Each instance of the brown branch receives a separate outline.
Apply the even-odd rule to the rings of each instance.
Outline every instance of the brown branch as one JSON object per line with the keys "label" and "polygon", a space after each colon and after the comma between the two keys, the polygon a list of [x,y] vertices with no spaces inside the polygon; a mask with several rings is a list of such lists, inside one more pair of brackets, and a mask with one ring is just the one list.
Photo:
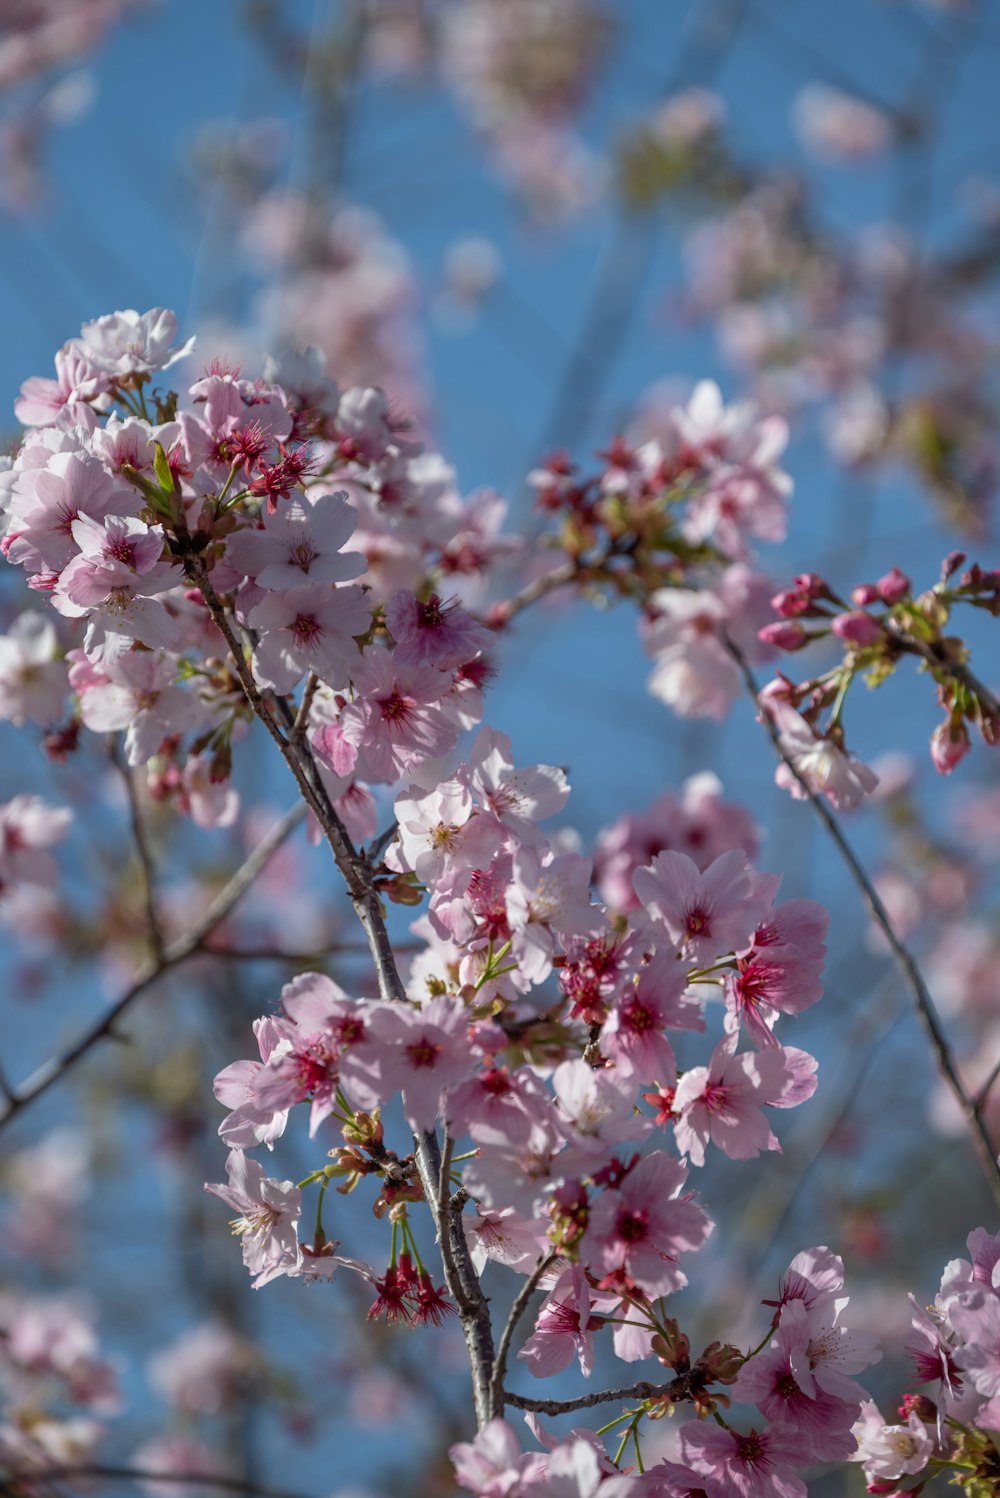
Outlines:
{"label": "brown branch", "polygon": [[942,650],[931,643],[923,641],[894,626],[891,631],[893,641],[898,649],[921,659],[935,675],[941,674],[949,676],[962,685],[970,694],[976,698],[995,723],[1000,733],[1000,700],[974,673],[966,663],[953,659]]}
{"label": "brown branch", "polygon": [[101,1477],[116,1480],[207,1487],[226,1492],[246,1494],[250,1498],[303,1498],[303,1495],[284,1489],[272,1488],[238,1478],[197,1473],[172,1473],[135,1467],[99,1464],[81,1464],[38,1469],[34,1467],[11,1473],[0,1485],[0,1493],[19,1494],[44,1482],[61,1481],[72,1478]]}
{"label": "brown branch", "polygon": [[517,1328],[540,1281],[558,1257],[554,1252],[550,1252],[539,1261],[520,1289],[514,1300],[497,1349],[490,1389],[492,1414],[494,1418],[502,1418],[505,1401],[510,1398],[504,1390],[508,1354]]}
{"label": "brown branch", "polygon": [[897,966],[912,994],[917,1014],[941,1074],[960,1106],[974,1146],[990,1183],[994,1197],[1000,1204],[1000,1163],[974,1100],[969,1096],[961,1080],[937,1011],[917,962],[897,933],[885,905],[825,799],[815,792],[782,745],[778,729],[760,700],[758,686],[744,654],[731,639],[724,638],[725,647],[737,665],[775,749],[819,817],[850,873],[873,919],[882,932],[894,956]]}
{"label": "brown branch", "polygon": [[117,1022],[132,1003],[169,971],[202,952],[204,941],[230,913],[273,854],[302,820],[304,808],[297,803],[261,841],[208,907],[202,919],[188,934],[165,947],[159,958],[148,963],[102,1018],[86,1032],[62,1055],[50,1058],[14,1091],[7,1089],[7,1106],[0,1115],[0,1128],[59,1080],[86,1055],[97,1042],[114,1034]]}
{"label": "brown branch", "polygon": [[137,776],[131,767],[123,761],[117,749],[116,742],[112,737],[110,756],[123,778],[127,794],[132,834],[141,873],[141,889],[150,944],[155,958],[159,960],[162,956],[164,948],[163,934],[156,905],[155,882],[155,870],[140,803]]}
{"label": "brown branch", "polygon": [[[661,1398],[678,1398],[686,1391],[686,1382],[680,1378],[665,1385],[656,1385],[646,1382],[640,1382],[628,1387],[595,1392],[567,1400],[542,1399],[524,1396],[508,1392],[503,1395],[505,1403],[526,1411],[555,1416],[593,1407],[602,1404],[637,1399],[642,1401]],[[685,1388],[678,1388],[683,1383]]]}

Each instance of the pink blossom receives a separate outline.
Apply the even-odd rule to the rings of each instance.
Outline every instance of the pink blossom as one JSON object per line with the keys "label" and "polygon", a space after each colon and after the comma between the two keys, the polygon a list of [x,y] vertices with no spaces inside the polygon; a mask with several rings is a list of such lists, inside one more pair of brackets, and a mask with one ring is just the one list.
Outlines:
{"label": "pink blossom", "polygon": [[58,875],[56,861],[45,850],[64,836],[72,820],[72,813],[65,809],[51,807],[38,797],[22,794],[0,806],[0,892],[20,883],[49,887],[55,886]]}
{"label": "pink blossom", "polygon": [[382,1099],[404,1089],[404,1109],[413,1129],[431,1129],[440,1111],[442,1094],[468,1075],[470,1056],[467,1038],[468,1012],[461,1001],[447,996],[432,999],[418,1012],[396,1005],[373,1006],[369,1029],[375,1051],[373,1064],[377,1074],[376,1086]]}
{"label": "pink blossom", "polygon": [[361,667],[361,658],[354,637],[365,633],[370,625],[370,614],[360,587],[350,586],[333,588],[319,582],[270,594],[251,611],[249,622],[260,635],[253,659],[254,672],[260,682],[281,694],[291,692],[309,669],[333,686],[345,684]]}
{"label": "pink blossom", "polygon": [[624,1278],[651,1296],[667,1295],[688,1282],[676,1263],[678,1254],[697,1250],[712,1231],[712,1224],[699,1206],[680,1193],[686,1179],[686,1168],[659,1150],[638,1161],[616,1188],[604,1190],[592,1205],[582,1247],[590,1264],[610,1282]]}
{"label": "pink blossom", "polygon": [[[339,749],[330,761],[339,774],[355,771],[373,782],[390,782],[423,761],[446,753],[457,742],[458,730],[443,711],[440,703],[451,684],[449,676],[430,666],[406,666],[396,662],[389,652],[370,648],[351,670],[356,695],[341,712],[339,724]],[[329,756],[322,730],[315,741],[320,753]]]}
{"label": "pink blossom", "polygon": [[5,635],[0,635],[0,716],[19,725],[27,719],[42,725],[54,723],[62,712],[67,686],[67,668],[56,656],[58,643],[52,622],[31,611],[17,615]]}
{"label": "pink blossom", "polygon": [[300,1257],[297,1236],[297,1222],[301,1208],[301,1191],[289,1181],[280,1181],[265,1177],[261,1164],[234,1148],[227,1157],[228,1184],[206,1185],[205,1190],[215,1195],[239,1214],[232,1225],[233,1232],[241,1237],[244,1263],[253,1277],[253,1288],[258,1289],[275,1278],[298,1272]]}
{"label": "pink blossom", "polygon": [[479,805],[520,836],[530,839],[534,834],[534,824],[555,814],[563,808],[569,795],[569,785],[561,769],[549,766],[535,766],[516,769],[511,754],[510,739],[496,731],[484,726],[473,743],[468,760],[468,783]]}
{"label": "pink blossom", "polygon": [[672,1046],[663,1032],[664,1028],[704,1029],[700,1004],[685,998],[688,968],[670,949],[660,948],[647,966],[640,970],[636,984],[627,986],[614,1000],[600,1036],[602,1052],[616,1062],[618,1068],[639,1083],[657,1083],[671,1088],[676,1080],[676,1064]]}
{"label": "pink blossom", "polygon": [[732,849],[718,857],[703,873],[687,855],[670,851],[659,853],[648,868],[638,869],[632,879],[636,893],[654,923],[662,924],[671,938],[697,961],[710,961],[721,954],[746,947],[766,905],[761,895],[753,895],[749,867],[745,854]]}
{"label": "pink blossom", "polygon": [[194,346],[194,338],[178,349],[171,348],[178,328],[176,314],[159,307],[141,314],[132,309],[105,315],[83,326],[79,340],[73,341],[94,368],[118,379],[134,374],[166,369],[186,356]]}
{"label": "pink blossom", "polygon": [[548,1377],[566,1367],[575,1355],[584,1376],[589,1376],[593,1368],[593,1333],[605,1324],[603,1316],[593,1314],[594,1304],[614,1304],[608,1297],[595,1298],[582,1268],[578,1265],[570,1265],[561,1272],[539,1311],[534,1332],[525,1342],[517,1356],[527,1364],[529,1372],[536,1377]]}
{"label": "pink blossom", "polygon": [[[761,693],[761,704],[776,725],[780,745],[796,769],[814,793],[825,796],[836,809],[850,809],[877,786],[878,778],[869,767],[854,759],[829,739],[817,736],[807,722],[790,704],[773,695],[765,696]],[[791,792],[794,799],[806,799],[806,792],[785,763],[775,771],[775,782]]]}
{"label": "pink blossom", "polygon": [[594,857],[595,875],[603,900],[616,910],[627,911],[639,907],[631,882],[635,869],[649,863],[657,853],[667,850],[683,852],[703,870],[720,854],[733,848],[742,848],[749,858],[755,857],[760,835],[748,811],[740,805],[722,800],[722,784],[714,774],[706,771],[688,778],[679,797],[668,791],[642,814],[627,814],[598,835]]}
{"label": "pink blossom", "polygon": [[43,467],[27,469],[18,479],[11,514],[12,524],[4,545],[8,560],[36,572],[60,572],[78,553],[82,545],[72,529],[78,519],[86,516],[99,523],[107,516],[135,516],[139,506],[135,491],[118,485],[99,460],[84,451],[54,451]]}
{"label": "pink blossom", "polygon": [[923,1470],[933,1453],[935,1442],[927,1427],[915,1412],[911,1411],[905,1425],[886,1425],[873,1401],[864,1401],[860,1418],[852,1428],[857,1441],[856,1460],[863,1463],[867,1482],[871,1484],[894,1480],[906,1475],[915,1475]]}
{"label": "pink blossom", "polygon": [[20,396],[15,403],[14,409],[17,420],[28,426],[46,426],[54,424],[86,426],[93,417],[92,403],[98,400],[107,389],[110,382],[108,375],[97,367],[72,343],[67,343],[55,356],[56,380],[32,376],[22,383]]}
{"label": "pink blossom", "polygon": [[[134,767],[144,764],[158,751],[167,735],[183,733],[206,722],[208,714],[205,704],[191,692],[174,684],[178,665],[174,658],[158,652],[130,650],[108,664],[105,678],[86,686],[78,677],[72,681],[80,693],[80,708],[84,723],[94,732],[105,733],[127,730],[125,745],[127,762]],[[80,659],[83,652],[71,652],[70,658]]]}
{"label": "pink blossom", "polygon": [[511,879],[506,891],[507,914],[513,936],[513,953],[526,977],[537,984],[549,974],[557,937],[597,933],[607,928],[607,917],[590,902],[590,861],[573,854],[540,856],[535,849],[522,847],[514,854]]}
{"label": "pink blossom", "polygon": [[705,1421],[688,1423],[680,1430],[680,1447],[685,1462],[721,1485],[724,1492],[737,1494],[737,1498],[806,1498],[807,1486],[794,1472],[793,1467],[809,1464],[813,1459],[809,1441],[784,1423],[776,1422],[761,1430],[753,1428],[746,1434]]}
{"label": "pink blossom", "polygon": [[440,669],[451,669],[469,660],[495,643],[494,633],[480,624],[461,608],[457,599],[443,601],[436,592],[423,602],[411,593],[401,590],[393,594],[385,606],[386,623],[396,643],[396,659],[407,664],[436,666]]}
{"label": "pink blossom", "polygon": [[357,511],[349,504],[346,491],[317,495],[298,495],[272,513],[264,513],[261,527],[238,530],[227,541],[225,557],[237,570],[254,579],[261,589],[282,591],[310,585],[343,583],[364,573],[368,564],[362,553],[342,551],[357,525]]}
{"label": "pink blossom", "polygon": [[734,1055],[738,1036],[728,1034],[716,1047],[708,1066],[688,1069],[677,1085],[673,1107],[679,1116],[674,1126],[678,1147],[697,1166],[704,1165],[705,1147],[709,1140],[734,1160],[753,1158],[763,1150],[781,1150],[760,1108],[781,1093],[786,1078],[784,1054],[780,1048]]}
{"label": "pink blossom", "polygon": [[784,1423],[808,1442],[815,1460],[846,1460],[853,1455],[857,1445],[851,1428],[859,1412],[862,1390],[858,1389],[858,1398],[829,1391],[813,1374],[810,1317],[802,1302],[792,1302],[784,1308],[779,1325],[768,1349],[757,1354],[744,1364],[732,1391],[734,1398],[752,1401],[767,1419]]}

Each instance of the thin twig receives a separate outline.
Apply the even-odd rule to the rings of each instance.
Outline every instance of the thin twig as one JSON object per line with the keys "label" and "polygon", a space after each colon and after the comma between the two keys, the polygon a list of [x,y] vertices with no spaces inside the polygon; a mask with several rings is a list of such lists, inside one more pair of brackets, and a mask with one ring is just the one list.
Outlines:
{"label": "thin twig", "polygon": [[501,1418],[505,1401],[510,1397],[504,1391],[507,1361],[514,1335],[533,1295],[545,1274],[558,1257],[554,1252],[549,1252],[536,1265],[534,1269],[522,1286],[514,1300],[497,1348],[490,1390],[494,1418]]}
{"label": "thin twig", "polygon": [[34,1467],[13,1473],[0,1485],[0,1493],[21,1493],[42,1483],[81,1477],[100,1477],[116,1480],[207,1487],[227,1492],[247,1494],[249,1498],[303,1498],[303,1494],[261,1485],[238,1478],[198,1473],[179,1473],[124,1466],[97,1464],[82,1464],[39,1469]]}
{"label": "thin twig", "polygon": [[893,641],[900,650],[919,657],[928,665],[932,672],[947,675],[957,681],[972,695],[976,697],[1000,730],[1000,700],[975,674],[967,664],[952,659],[935,648],[933,644],[923,641],[901,629],[893,628],[892,633]]}
{"label": "thin twig", "polygon": [[933,1001],[917,962],[897,933],[885,905],[827,803],[810,785],[781,743],[779,730],[761,702],[757,683],[744,654],[731,639],[725,638],[725,647],[741,671],[748,691],[759,708],[760,717],[777,752],[825,827],[849,871],[873,919],[882,932],[913,997],[917,1013],[940,1072],[959,1104],[981,1163],[989,1179],[994,1197],[1000,1204],[1000,1167],[991,1140],[976,1106],[963,1085]]}
{"label": "thin twig", "polygon": [[304,738],[308,722],[309,713],[319,684],[319,679],[315,672],[310,669],[291,732],[290,739],[292,743],[300,743]]}
{"label": "thin twig", "polygon": [[164,949],[164,940],[156,903],[154,860],[150,849],[140,801],[137,777],[132,768],[123,761],[116,749],[112,746],[111,757],[123,778],[127,793],[132,834],[141,872],[142,894],[150,944],[155,958],[160,960]]}
{"label": "thin twig", "polygon": [[646,1382],[640,1382],[628,1387],[591,1393],[567,1400],[542,1399],[524,1396],[508,1392],[503,1395],[505,1403],[524,1410],[554,1416],[569,1413],[606,1403],[621,1402],[633,1399],[646,1400],[677,1396],[679,1379],[665,1385],[656,1385]]}
{"label": "thin twig", "polygon": [[[233,962],[267,961],[282,962],[305,967],[319,960],[333,956],[346,955],[350,956],[371,955],[367,942],[359,941],[336,942],[307,951],[290,951],[276,947],[236,948],[217,947],[206,942],[201,946],[201,955]],[[411,955],[425,950],[425,944],[416,942],[397,943],[395,949],[398,954]]]}
{"label": "thin twig", "polygon": [[50,1058],[14,1091],[7,1089],[7,1106],[0,1116],[0,1128],[61,1078],[84,1057],[97,1042],[113,1034],[118,1021],[131,1004],[170,970],[202,952],[205,940],[231,912],[273,854],[302,820],[304,809],[298,802],[261,841],[211,903],[202,919],[189,933],[165,947],[159,958],[148,963],[102,1018],[86,1032],[62,1055]]}

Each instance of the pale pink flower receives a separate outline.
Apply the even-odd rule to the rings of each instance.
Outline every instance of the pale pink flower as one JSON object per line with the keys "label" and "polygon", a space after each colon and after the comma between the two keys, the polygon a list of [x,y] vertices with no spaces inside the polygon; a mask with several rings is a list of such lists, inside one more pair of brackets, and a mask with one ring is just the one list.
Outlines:
{"label": "pale pink flower", "polygon": [[395,657],[398,661],[416,665],[432,665],[442,670],[456,667],[488,649],[496,642],[494,634],[462,609],[457,599],[443,601],[435,592],[424,602],[413,594],[400,589],[385,604],[386,624],[396,643]]}
{"label": "pale pink flower", "polygon": [[676,1263],[679,1253],[697,1251],[709,1235],[713,1226],[700,1207],[680,1194],[688,1174],[682,1163],[657,1150],[639,1161],[615,1188],[603,1191],[591,1207],[581,1250],[594,1272],[605,1276],[609,1284],[624,1278],[651,1296],[668,1295],[688,1282]]}
{"label": "pale pink flower", "polygon": [[30,468],[19,477],[11,513],[12,523],[4,544],[6,559],[33,572],[59,573],[80,551],[81,545],[72,528],[84,515],[99,523],[107,516],[135,516],[140,505],[135,491],[121,486],[95,457],[85,452],[67,450],[53,452],[43,468]]}
{"label": "pale pink flower", "polygon": [[870,1484],[881,1483],[921,1472],[934,1452],[934,1437],[914,1410],[909,1413],[906,1424],[887,1425],[873,1402],[864,1401],[860,1417],[852,1429],[857,1441],[857,1453],[854,1459],[864,1464],[866,1481]]}
{"label": "pale pink flower", "polygon": [[69,810],[51,807],[38,797],[22,794],[0,806],[0,892],[21,883],[50,887],[55,885],[59,873],[55,861],[45,850],[64,836],[72,820],[72,814]]}
{"label": "pale pink flower", "polygon": [[261,1164],[236,1149],[230,1151],[227,1160],[228,1184],[206,1184],[205,1189],[239,1213],[232,1225],[233,1232],[241,1237],[244,1263],[253,1277],[253,1288],[258,1289],[278,1276],[298,1273],[300,1254],[297,1238],[297,1222],[301,1209],[301,1191],[290,1181],[280,1181],[265,1177]]}
{"label": "pale pink flower", "polygon": [[737,849],[722,854],[702,873],[686,855],[670,851],[657,854],[650,867],[637,870],[633,878],[635,890],[652,921],[665,927],[670,937],[697,961],[705,962],[723,954],[745,948],[770,901],[755,892],[746,855]]}
{"label": "pale pink flower", "polygon": [[785,1423],[810,1443],[815,1460],[845,1460],[851,1458],[856,1448],[856,1441],[851,1428],[858,1415],[863,1392],[858,1385],[856,1397],[830,1391],[814,1376],[809,1313],[801,1302],[793,1302],[784,1308],[778,1327],[768,1349],[758,1353],[743,1366],[732,1392],[734,1398],[753,1402],[768,1419]]}
{"label": "pale pink flower", "polygon": [[396,1005],[373,1006],[368,1028],[374,1049],[373,1066],[377,1079],[374,1084],[383,1100],[403,1089],[406,1118],[414,1129],[425,1130],[432,1127],[440,1112],[442,1094],[467,1076],[470,1066],[470,1049],[467,1037],[469,1015],[465,1005],[458,999],[443,996],[432,999],[418,1012]]}
{"label": "pale pink flower", "polygon": [[607,918],[590,900],[591,861],[574,854],[540,856],[533,848],[522,847],[514,854],[511,880],[506,891],[507,916],[513,936],[513,953],[523,973],[534,983],[541,983],[549,973],[558,937],[599,933],[607,928]]}
{"label": "pale pink flower", "polygon": [[182,808],[197,826],[210,830],[233,826],[239,814],[240,794],[227,778],[218,778],[214,758],[209,752],[187,756],[181,773],[180,802]]}
{"label": "pale pink flower", "polygon": [[535,766],[516,769],[512,759],[510,740],[499,732],[484,726],[473,742],[468,761],[468,783],[479,805],[522,837],[533,837],[535,823],[555,814],[563,808],[569,795],[569,787],[563,770],[549,766]]}
{"label": "pale pink flower", "polygon": [[144,373],[166,369],[186,356],[194,347],[193,337],[179,349],[171,348],[178,328],[176,314],[159,307],[141,314],[129,309],[105,315],[83,326],[79,340],[72,341],[93,367],[115,378],[122,378],[134,373]]}
{"label": "pale pink flower", "polygon": [[336,688],[342,685],[361,669],[361,657],[354,637],[364,634],[370,626],[370,613],[361,589],[355,586],[332,587],[318,582],[270,594],[250,612],[249,623],[260,634],[253,658],[253,669],[258,680],[282,695],[291,692],[309,669]]}
{"label": "pale pink flower", "polygon": [[67,669],[64,663],[56,658],[58,647],[56,632],[51,622],[38,613],[27,611],[16,617],[5,635],[0,636],[0,718],[8,719],[19,725],[28,719],[41,725],[55,723],[61,715],[67,688]]}
{"label": "pale pink flower", "polygon": [[719,1484],[723,1492],[734,1494],[738,1498],[807,1498],[807,1487],[792,1468],[811,1464],[812,1453],[809,1441],[783,1423],[777,1421],[760,1431],[754,1428],[745,1434],[731,1428],[723,1428],[708,1420],[687,1423],[680,1431],[680,1445],[684,1461]]}
{"label": "pale pink flower", "polygon": [[518,1354],[534,1377],[548,1377],[566,1367],[575,1355],[585,1378],[592,1372],[594,1359],[593,1333],[605,1324],[604,1317],[593,1314],[594,1303],[609,1306],[615,1303],[610,1297],[595,1298],[581,1265],[570,1265],[561,1272],[539,1311],[534,1332],[525,1342]]}
{"label": "pale pink flower", "polygon": [[781,1150],[761,1109],[782,1091],[786,1079],[785,1056],[780,1048],[736,1054],[737,1035],[726,1035],[715,1048],[709,1066],[689,1068],[678,1083],[672,1108],[679,1116],[674,1126],[678,1148],[698,1167],[704,1164],[706,1144],[710,1141],[732,1159],[750,1159],[764,1150]]}
{"label": "pale pink flower", "polygon": [[423,761],[446,753],[457,742],[458,730],[443,711],[440,702],[452,684],[450,676],[430,666],[407,666],[396,662],[389,652],[370,648],[350,671],[356,695],[341,712],[332,758],[322,731],[314,742],[338,773],[357,773],[374,782],[390,782]]}
{"label": "pale pink flower", "polygon": [[[208,721],[208,712],[204,703],[190,691],[174,684],[177,673],[177,659],[158,652],[129,650],[115,661],[108,662],[106,679],[89,686],[73,681],[80,694],[80,710],[85,725],[94,732],[109,733],[126,729],[125,747],[127,761],[132,766],[144,765],[159,749],[167,736],[186,732]],[[83,652],[71,652],[71,658],[80,656]]]}
{"label": "pale pink flower", "polygon": [[16,400],[14,408],[16,418],[26,426],[73,425],[86,426],[93,418],[92,402],[98,401],[110,384],[109,375],[96,367],[73,343],[67,343],[55,356],[56,380],[33,376],[22,383],[20,397]]}
{"label": "pale pink flower", "polygon": [[629,984],[614,1000],[600,1036],[602,1053],[614,1060],[618,1068],[638,1082],[672,1087],[676,1079],[676,1064],[672,1045],[663,1032],[666,1028],[704,1030],[704,1022],[700,1005],[686,997],[688,968],[670,948],[661,948],[640,972],[635,986]]}
{"label": "pale pink flower", "polygon": [[[825,796],[836,809],[850,809],[878,785],[878,777],[869,767],[854,759],[829,739],[817,736],[806,720],[787,702],[774,695],[766,696],[766,687],[760,699],[764,709],[772,719],[778,731],[779,744],[813,792]],[[806,799],[806,792],[786,764],[780,764],[775,773],[775,782],[790,792],[794,799]]]}
{"label": "pale pink flower", "polygon": [[317,496],[300,494],[270,513],[265,510],[260,527],[235,531],[226,544],[225,560],[264,589],[282,591],[310,585],[342,583],[357,577],[367,569],[367,561],[361,553],[342,550],[357,525],[357,511],[349,504],[346,490]]}

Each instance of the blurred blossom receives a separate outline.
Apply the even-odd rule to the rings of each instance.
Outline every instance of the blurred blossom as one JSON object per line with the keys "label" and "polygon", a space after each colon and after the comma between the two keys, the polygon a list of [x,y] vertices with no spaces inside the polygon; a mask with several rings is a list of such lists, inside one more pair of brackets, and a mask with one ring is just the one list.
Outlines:
{"label": "blurred blossom", "polygon": [[795,102],[794,117],[798,134],[805,145],[820,155],[836,161],[857,161],[880,154],[891,141],[891,131],[885,114],[866,102],[825,84],[812,83],[800,92]]}

